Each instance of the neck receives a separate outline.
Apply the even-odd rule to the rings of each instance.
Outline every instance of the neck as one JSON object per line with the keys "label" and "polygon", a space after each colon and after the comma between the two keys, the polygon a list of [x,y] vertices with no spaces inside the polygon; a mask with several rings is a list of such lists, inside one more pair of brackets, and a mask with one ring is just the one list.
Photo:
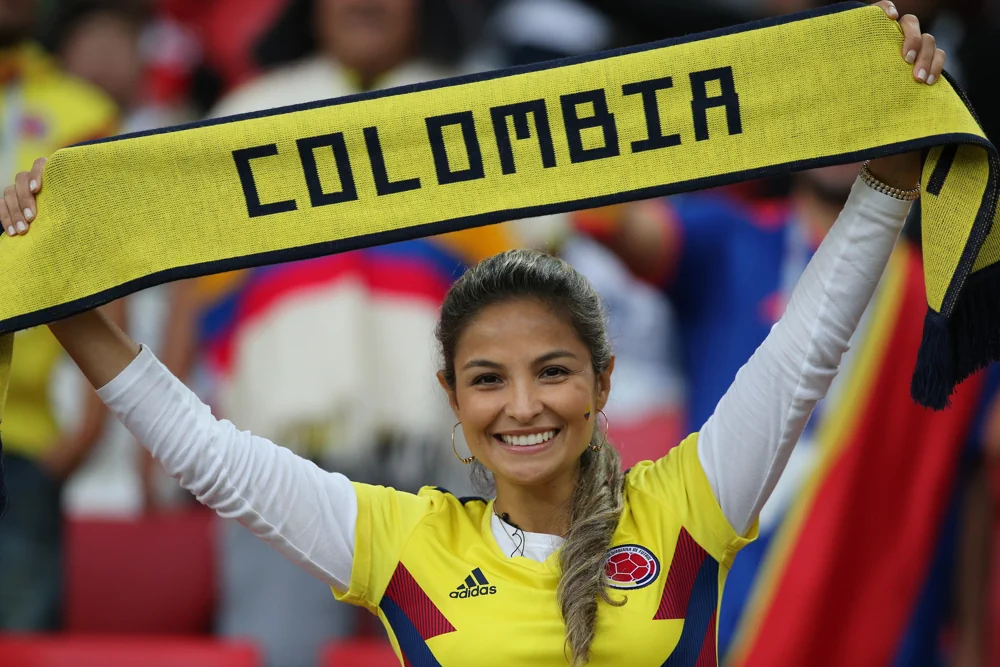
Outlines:
{"label": "neck", "polygon": [[573,491],[576,485],[576,470],[572,475],[538,485],[527,486],[496,480],[497,492],[493,507],[502,518],[506,513],[508,522],[514,524],[523,531],[563,536],[568,532],[571,516]]}
{"label": "neck", "polygon": [[362,91],[372,90],[380,86],[384,77],[401,67],[409,60],[405,57],[391,58],[380,61],[367,62],[363,65],[354,63],[347,59],[338,58],[336,52],[327,49],[324,54],[334,62],[339,64],[358,88]]}

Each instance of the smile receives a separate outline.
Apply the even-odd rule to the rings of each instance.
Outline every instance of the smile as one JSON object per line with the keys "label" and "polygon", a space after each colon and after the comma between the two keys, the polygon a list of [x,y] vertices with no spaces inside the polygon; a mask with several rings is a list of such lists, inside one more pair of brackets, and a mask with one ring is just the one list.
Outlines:
{"label": "smile", "polygon": [[531,434],[521,435],[497,434],[494,436],[505,444],[510,446],[521,447],[543,444],[553,439],[558,434],[558,429]]}

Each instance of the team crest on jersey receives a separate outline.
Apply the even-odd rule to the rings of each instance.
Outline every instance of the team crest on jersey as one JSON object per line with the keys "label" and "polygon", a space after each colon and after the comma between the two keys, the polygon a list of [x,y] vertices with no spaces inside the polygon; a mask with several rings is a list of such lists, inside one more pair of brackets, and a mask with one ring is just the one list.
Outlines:
{"label": "team crest on jersey", "polygon": [[634,544],[628,544],[615,547],[609,550],[605,562],[605,572],[607,584],[613,588],[623,590],[634,590],[650,585],[657,577],[660,570],[660,563],[654,554],[648,549],[642,546]]}

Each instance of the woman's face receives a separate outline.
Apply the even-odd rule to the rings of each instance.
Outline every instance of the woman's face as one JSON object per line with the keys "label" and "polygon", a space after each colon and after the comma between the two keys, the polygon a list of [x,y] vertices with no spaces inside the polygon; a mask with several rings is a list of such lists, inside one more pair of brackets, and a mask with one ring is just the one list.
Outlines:
{"label": "woman's face", "polygon": [[332,55],[343,65],[367,77],[378,76],[398,66],[410,56],[416,45],[418,22],[418,2],[414,0],[322,0],[318,4],[318,35],[324,50]]}
{"label": "woman's face", "polygon": [[123,109],[128,109],[133,103],[140,87],[141,71],[141,59],[138,53],[138,28],[127,20],[110,12],[95,12],[70,32],[60,51],[62,62],[67,71],[94,84],[106,92]]}
{"label": "woman's face", "polygon": [[457,342],[454,361],[456,380],[454,390],[448,387],[439,373],[472,454],[494,474],[497,484],[541,485],[576,472],[580,456],[589,443],[599,412],[607,402],[613,362],[603,374],[595,375],[589,350],[568,321],[537,300],[524,298],[487,307],[469,323]]}

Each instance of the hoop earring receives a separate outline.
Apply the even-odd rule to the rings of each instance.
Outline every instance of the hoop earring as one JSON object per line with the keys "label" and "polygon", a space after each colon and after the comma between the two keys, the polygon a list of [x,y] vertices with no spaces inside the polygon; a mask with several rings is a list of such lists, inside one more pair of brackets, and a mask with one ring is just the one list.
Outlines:
{"label": "hoop earring", "polygon": [[457,428],[461,425],[461,422],[457,422],[453,427],[452,434],[452,441],[453,451],[455,455],[462,463],[467,465],[475,461],[475,456],[471,455],[465,458],[461,457],[458,453],[455,441],[455,432]]}
{"label": "hoop earring", "polygon": [[603,410],[599,410],[597,414],[604,416],[605,423],[605,427],[603,435],[602,442],[596,446],[592,444],[588,445],[589,449],[595,452],[600,452],[608,442],[608,437],[610,425],[609,420]]}

